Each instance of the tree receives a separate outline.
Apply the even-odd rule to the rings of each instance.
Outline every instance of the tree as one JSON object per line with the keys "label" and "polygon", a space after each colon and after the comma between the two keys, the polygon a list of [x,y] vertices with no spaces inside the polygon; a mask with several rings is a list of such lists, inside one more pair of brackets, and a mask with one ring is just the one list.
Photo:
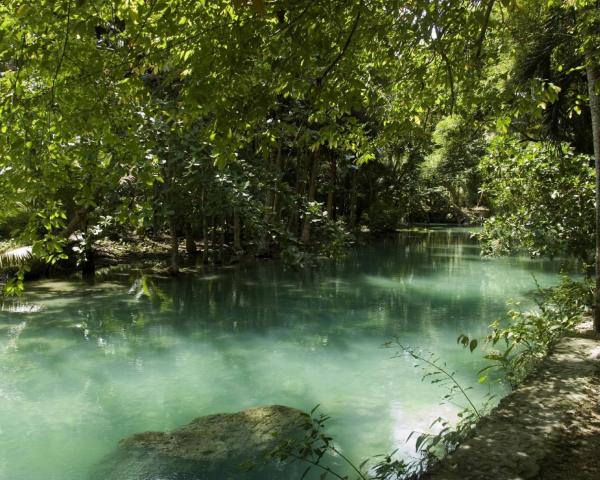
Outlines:
{"label": "tree", "polygon": [[[594,154],[596,168],[599,168],[597,83],[598,47],[598,5],[595,1],[580,0],[572,2],[546,1],[534,1],[513,9],[513,13],[502,26],[509,39],[507,45],[513,44],[513,53],[509,53],[515,60],[509,72],[504,89],[504,108],[500,104],[496,109],[498,131],[503,134],[509,131],[518,133],[523,140],[531,142],[540,153],[540,169],[551,165],[559,169],[572,162],[574,153]],[[527,226],[528,235],[524,235],[522,244],[532,246],[531,232],[550,231],[560,227],[568,216],[567,226],[559,236],[537,239],[535,252],[544,251],[557,254],[556,246],[562,243],[567,252],[574,252],[573,246],[578,244],[577,255],[587,259],[589,250],[587,246],[594,230],[596,241],[596,272],[600,271],[600,226],[599,220],[600,170],[595,174],[596,208],[596,221],[592,222],[581,202],[589,188],[582,186],[581,192],[573,191],[564,200],[571,203],[563,213],[567,217],[553,216],[557,211],[540,210]],[[577,163],[581,165],[555,184],[564,194],[570,190],[567,184],[575,179],[588,177],[580,170],[586,159],[580,158]],[[505,229],[497,222],[489,225],[486,234],[488,239],[500,239],[513,228]],[[600,276],[596,274],[595,328],[600,329]],[[549,204],[545,195],[531,199],[529,212]],[[509,148],[504,157],[506,164],[512,164],[511,153],[515,154],[514,148]],[[550,163],[549,151],[561,152]],[[524,159],[527,155],[524,149],[515,156]],[[555,146],[541,147],[539,142],[550,142]],[[560,146],[560,142],[569,142],[572,148]],[[502,156],[501,150],[496,149],[496,154]],[[525,187],[524,196],[531,189]],[[565,235],[572,239],[565,242]],[[587,118],[592,118],[591,127]],[[571,241],[578,236],[581,240]]]}
{"label": "tree", "polygon": [[523,139],[569,142],[578,154],[594,142],[578,112],[585,113],[582,74],[589,65],[589,96],[594,107],[597,59],[596,10],[593,0],[578,0],[567,4],[535,0],[524,5],[513,0],[413,0],[402,2],[376,0],[308,1],[228,1],[134,0],[127,2],[63,0],[44,0],[34,3],[10,0],[0,5],[0,90],[3,100],[0,106],[0,182],[7,207],[0,214],[0,228],[16,218],[12,233],[22,245],[32,245],[33,256],[52,262],[61,260],[73,242],[80,242],[85,258],[96,238],[107,234],[170,235],[172,272],[177,271],[182,237],[191,253],[201,244],[205,261],[224,261],[227,250],[265,255],[293,250],[319,251],[342,229],[393,229],[405,221],[463,217],[464,210],[487,200],[476,193],[480,181],[476,166],[492,133],[519,133]]}
{"label": "tree", "polygon": [[485,252],[497,254],[511,254],[524,249],[533,257],[554,257],[566,254],[577,257],[591,270],[594,259],[593,227],[594,207],[594,171],[589,165],[589,156],[581,154],[576,154],[568,144],[553,144],[546,142],[520,142],[517,135],[496,137],[487,155],[482,162],[481,169],[486,182],[483,187],[485,194],[490,198],[495,216],[486,222],[482,234]]}

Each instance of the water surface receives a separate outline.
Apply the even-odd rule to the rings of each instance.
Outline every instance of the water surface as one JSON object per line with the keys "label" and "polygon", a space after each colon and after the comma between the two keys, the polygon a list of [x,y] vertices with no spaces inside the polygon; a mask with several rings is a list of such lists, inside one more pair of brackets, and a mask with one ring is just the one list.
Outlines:
{"label": "water surface", "polygon": [[455,345],[458,334],[483,337],[489,324],[503,314],[508,299],[526,299],[535,287],[533,276],[544,287],[558,282],[560,263],[518,259],[481,259],[478,245],[465,231],[447,230],[427,233],[408,233],[355,250],[343,261],[323,263],[318,269],[297,271],[269,261],[233,269],[202,273],[177,279],[143,279],[132,273],[111,276],[92,285],[76,281],[45,281],[31,286],[26,296],[18,302],[6,302],[0,312],[0,480],[81,480],[87,477],[90,467],[114,448],[119,439],[139,431],[173,429],[200,415],[239,410],[257,405],[282,404],[309,410],[317,404],[332,418],[329,429],[347,455],[357,460],[398,448],[401,455],[410,456],[413,447],[404,441],[412,430],[424,431],[438,415],[452,419],[460,405],[451,403],[439,405],[446,389],[421,380],[422,373],[408,357],[391,359],[394,352],[380,346],[396,336],[407,345],[420,346],[442,357],[464,385],[474,385],[473,397],[480,403],[490,387],[477,385],[477,371],[483,364],[479,350],[472,354]]}

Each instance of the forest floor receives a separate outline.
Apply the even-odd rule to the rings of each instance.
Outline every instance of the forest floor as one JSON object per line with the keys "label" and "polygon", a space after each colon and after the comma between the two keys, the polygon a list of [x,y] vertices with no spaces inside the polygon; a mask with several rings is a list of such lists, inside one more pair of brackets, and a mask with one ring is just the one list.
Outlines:
{"label": "forest floor", "polygon": [[[133,268],[142,270],[149,274],[164,275],[170,274],[171,251],[170,238],[166,237],[131,239],[124,241],[116,241],[105,239],[95,241],[94,249],[94,261],[97,273],[104,271],[110,271],[122,268],[126,269]],[[193,254],[186,253],[185,241],[181,241],[179,245],[179,272],[183,274],[199,272],[207,268],[230,267],[239,264],[253,263],[256,259],[253,255],[234,254],[230,245],[224,245],[223,249],[209,249],[203,253],[204,244],[197,242],[197,251]]]}
{"label": "forest floor", "polygon": [[522,385],[500,401],[499,405],[477,425],[472,435],[455,451],[423,477],[428,480],[508,480],[527,479],[550,480],[600,480],[600,337],[591,330],[591,321],[583,323],[578,331],[562,339],[540,366]]}
{"label": "forest floor", "polygon": [[166,269],[170,249],[169,240],[167,237],[155,239],[146,238],[140,239],[130,239],[127,241],[113,241],[106,239],[96,240],[94,247],[94,255],[96,264],[100,267],[121,264],[141,263],[150,264],[162,264]]}

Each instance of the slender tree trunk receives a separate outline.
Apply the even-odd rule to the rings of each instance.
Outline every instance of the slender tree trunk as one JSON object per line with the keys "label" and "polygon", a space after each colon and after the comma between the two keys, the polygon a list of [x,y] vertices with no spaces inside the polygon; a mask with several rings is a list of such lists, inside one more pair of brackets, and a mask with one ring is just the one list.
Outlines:
{"label": "slender tree trunk", "polygon": [[274,174],[273,178],[273,182],[270,189],[268,190],[265,202],[266,207],[265,220],[268,221],[273,217],[273,210],[272,205],[276,202],[277,190],[279,178],[279,173],[282,149],[281,140],[278,142],[277,149],[270,156],[273,160],[268,167]]}
{"label": "slender tree trunk", "polygon": [[335,220],[334,202],[336,186],[337,172],[337,164],[336,157],[332,151],[330,161],[330,186],[328,194],[327,203],[327,207],[328,217],[331,221]]}
{"label": "slender tree trunk", "polygon": [[592,124],[593,141],[596,176],[596,208],[595,212],[596,228],[596,254],[595,258],[596,272],[595,298],[594,313],[594,326],[595,330],[600,332],[600,101],[597,91],[600,76],[596,65],[590,58],[590,62],[587,67],[587,77],[590,101],[590,105]]}
{"label": "slender tree trunk", "polygon": [[151,203],[154,207],[153,206],[152,225],[152,234],[154,238],[158,237],[161,228],[159,214],[157,205],[159,205],[160,190],[162,187],[157,182],[153,188],[153,193]]}
{"label": "slender tree trunk", "polygon": [[177,275],[179,272],[179,256],[178,247],[179,245],[176,228],[174,220],[170,220],[170,226],[171,242],[170,263],[169,272],[173,275]]}
{"label": "slender tree trunk", "polygon": [[207,263],[208,261],[208,228],[207,219],[206,215],[203,214],[202,225],[203,246],[202,255],[202,261],[203,265]]}
{"label": "slender tree trunk", "polygon": [[357,181],[357,171],[351,171],[350,173],[351,177],[350,182],[350,201],[349,205],[350,227],[353,231],[357,226],[358,218],[358,204]]}
{"label": "slender tree trunk", "polygon": [[223,217],[222,225],[221,225],[219,249],[219,261],[222,266],[224,263],[225,237],[225,235],[227,231],[227,219]]}
{"label": "slender tree trunk", "polygon": [[207,217],[205,207],[205,191],[202,187],[201,194],[201,201],[202,231],[202,240],[203,244],[202,253],[202,263],[204,266],[207,262],[208,248],[208,232]]}
{"label": "slender tree trunk", "polygon": [[234,208],[233,214],[234,238],[234,243],[233,247],[234,249],[234,253],[240,252],[242,250],[241,239],[241,225],[239,213],[238,209]]}
{"label": "slender tree trunk", "polygon": [[95,274],[95,266],[93,244],[92,238],[90,234],[89,230],[86,225],[85,230],[85,243],[84,260],[82,266],[82,273],[83,277],[89,279],[93,279]]}
{"label": "slender tree trunk", "polygon": [[273,186],[274,191],[273,195],[272,210],[272,215],[276,222],[277,219],[278,209],[279,187],[281,173],[282,151],[282,139],[279,140],[275,166],[275,183]]}
{"label": "slender tree trunk", "polygon": [[[309,203],[314,202],[316,193],[316,178],[318,170],[318,165],[319,161],[318,150],[317,150],[312,157],[311,162],[308,190],[308,194],[307,199]],[[302,243],[307,244],[310,240],[310,226],[311,220],[310,215],[306,214],[304,216],[304,220],[302,229],[301,240]]]}
{"label": "slender tree trunk", "polygon": [[210,226],[211,224],[210,243],[211,254],[210,256],[211,260],[211,264],[214,264],[216,259],[215,260],[216,240],[216,220],[214,214],[212,217],[211,215],[211,219]]}
{"label": "slender tree trunk", "polygon": [[[304,157],[305,157],[304,152],[302,154],[298,154],[296,162],[296,183],[295,187],[296,193],[298,198],[302,197],[304,190],[304,171],[306,171]],[[288,226],[288,231],[292,232],[293,235],[298,235],[299,223],[299,215],[300,205],[296,201],[296,205],[289,217]]]}
{"label": "slender tree trunk", "polygon": [[197,249],[193,230],[189,222],[186,226],[185,230],[186,252],[189,255],[194,255],[197,253]]}

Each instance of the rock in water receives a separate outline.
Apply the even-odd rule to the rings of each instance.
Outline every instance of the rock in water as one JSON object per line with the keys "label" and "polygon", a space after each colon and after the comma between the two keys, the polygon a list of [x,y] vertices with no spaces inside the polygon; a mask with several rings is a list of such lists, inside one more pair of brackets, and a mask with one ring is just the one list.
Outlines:
{"label": "rock in water", "polygon": [[[225,413],[199,417],[188,424],[171,432],[148,432],[136,434],[120,441],[117,450],[103,461],[92,476],[92,480],[202,480],[257,479],[261,480],[299,478],[306,466],[297,462],[285,465],[271,460],[265,462],[265,456],[287,439],[302,441],[308,417],[304,412],[289,407],[275,405],[250,409],[235,413]],[[249,464],[254,466],[248,470]]]}

